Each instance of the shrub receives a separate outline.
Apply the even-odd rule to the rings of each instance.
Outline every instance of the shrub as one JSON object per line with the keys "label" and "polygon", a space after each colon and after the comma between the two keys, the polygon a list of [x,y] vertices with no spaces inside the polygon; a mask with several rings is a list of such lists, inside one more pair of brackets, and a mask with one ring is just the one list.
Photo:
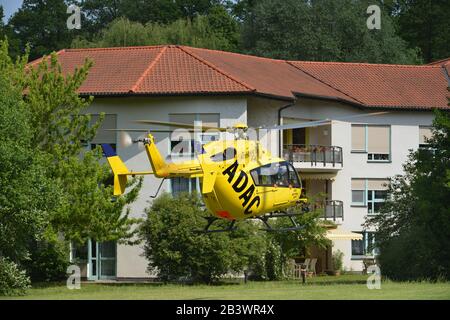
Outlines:
{"label": "shrub", "polygon": [[215,234],[203,235],[194,232],[195,228],[199,230],[204,222],[198,200],[182,195],[175,199],[166,194],[153,201],[152,207],[147,211],[147,219],[142,227],[142,233],[145,243],[145,254],[149,262],[149,270],[156,269],[160,278],[164,281],[177,281],[183,279],[188,279],[195,282],[210,282],[227,272],[229,268],[228,245],[227,237],[223,234]]}
{"label": "shrub", "polygon": [[14,263],[3,257],[0,257],[0,296],[11,295],[24,295],[30,287],[30,279],[23,270],[20,270],[18,266]]}
{"label": "shrub", "polygon": [[334,269],[336,271],[342,271],[343,267],[343,259],[344,253],[339,250],[338,250],[333,253],[332,258]]}
{"label": "shrub", "polygon": [[62,280],[66,277],[66,271],[69,264],[69,258],[68,256],[69,248],[67,244],[63,242],[55,240],[49,241],[42,241],[33,243],[30,247],[30,258],[23,263],[23,265],[30,277],[33,283],[36,282],[46,282]]}

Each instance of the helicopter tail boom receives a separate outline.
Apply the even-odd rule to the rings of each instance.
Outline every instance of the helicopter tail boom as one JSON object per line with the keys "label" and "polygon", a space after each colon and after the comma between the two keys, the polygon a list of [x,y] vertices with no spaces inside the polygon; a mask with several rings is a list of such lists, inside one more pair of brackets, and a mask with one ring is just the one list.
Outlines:
{"label": "helicopter tail boom", "polygon": [[130,172],[120,157],[116,153],[113,149],[109,144],[102,144],[101,146],[114,175],[114,195],[122,195],[125,191],[126,186],[128,178],[128,176],[145,175],[149,175],[154,173],[152,172]]}
{"label": "helicopter tail boom", "polygon": [[114,150],[109,144],[102,144],[101,146],[114,175],[114,195],[120,195],[124,193],[126,188],[127,180],[127,175],[129,172],[126,166]]}

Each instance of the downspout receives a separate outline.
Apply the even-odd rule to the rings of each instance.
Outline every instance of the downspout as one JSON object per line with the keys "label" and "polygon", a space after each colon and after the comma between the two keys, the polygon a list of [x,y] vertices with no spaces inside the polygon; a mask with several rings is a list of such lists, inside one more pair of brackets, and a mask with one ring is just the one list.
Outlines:
{"label": "downspout", "polygon": [[[282,111],[295,105],[297,99],[293,99],[295,100],[291,103],[283,106],[278,109],[278,125],[282,125],[282,115],[281,117]],[[282,133],[280,129],[279,134],[279,157],[282,158],[282,146],[283,148],[282,142],[283,144],[282,137]]]}

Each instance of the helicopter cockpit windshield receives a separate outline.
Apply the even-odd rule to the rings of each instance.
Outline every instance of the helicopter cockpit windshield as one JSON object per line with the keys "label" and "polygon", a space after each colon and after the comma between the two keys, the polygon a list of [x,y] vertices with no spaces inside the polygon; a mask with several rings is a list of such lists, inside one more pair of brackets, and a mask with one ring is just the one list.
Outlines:
{"label": "helicopter cockpit windshield", "polygon": [[300,188],[301,184],[296,171],[292,165],[288,162],[284,161],[283,162],[273,163],[254,169],[250,172],[256,186],[266,186],[289,187]]}

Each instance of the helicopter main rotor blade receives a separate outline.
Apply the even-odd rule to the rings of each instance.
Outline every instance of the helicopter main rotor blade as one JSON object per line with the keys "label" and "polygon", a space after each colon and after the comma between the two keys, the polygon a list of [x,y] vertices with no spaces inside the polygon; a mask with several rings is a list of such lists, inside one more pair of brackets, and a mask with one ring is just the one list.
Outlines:
{"label": "helicopter main rotor blade", "polygon": [[[157,133],[171,133],[174,131],[172,130],[161,130],[143,129],[102,129],[106,131],[124,132],[142,132],[146,133],[150,132]],[[194,130],[189,130],[192,131]]]}
{"label": "helicopter main rotor blade", "polygon": [[150,124],[164,126],[174,127],[187,129],[191,129],[204,131],[211,130],[217,130],[223,132],[229,131],[228,130],[228,128],[213,127],[207,126],[199,126],[188,124],[183,123],[167,122],[163,121],[143,120],[135,120],[134,122],[142,124]]}
{"label": "helicopter main rotor blade", "polygon": [[361,114],[348,116],[344,117],[340,117],[333,119],[327,119],[315,121],[306,122],[291,124],[271,126],[269,127],[264,127],[260,129],[279,130],[296,129],[300,128],[313,127],[321,126],[331,124],[332,121],[339,121],[352,119],[356,118],[373,116],[386,114],[390,112],[374,112],[376,113]]}

